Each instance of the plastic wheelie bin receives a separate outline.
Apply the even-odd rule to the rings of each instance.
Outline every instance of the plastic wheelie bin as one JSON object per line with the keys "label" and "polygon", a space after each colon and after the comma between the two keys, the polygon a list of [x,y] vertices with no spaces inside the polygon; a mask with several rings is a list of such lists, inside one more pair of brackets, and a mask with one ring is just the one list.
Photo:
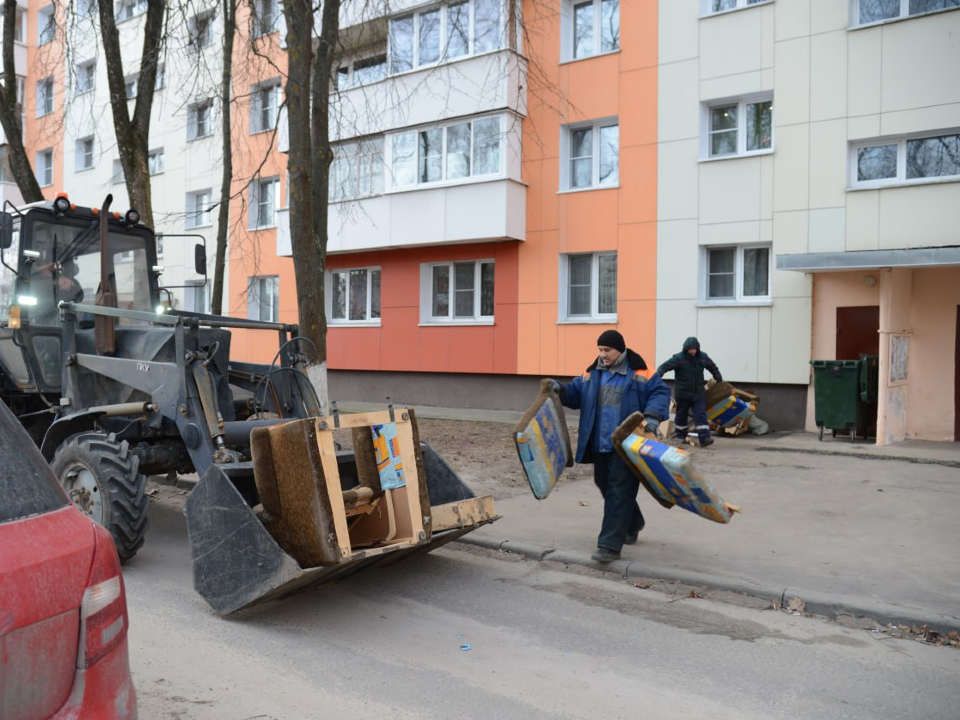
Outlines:
{"label": "plastic wheelie bin", "polygon": [[849,432],[852,443],[858,435],[865,438],[872,419],[871,406],[877,402],[878,380],[878,355],[862,355],[856,360],[811,360],[814,371],[815,420],[818,430],[818,438],[822,440],[824,429],[830,429],[835,438],[838,430]]}

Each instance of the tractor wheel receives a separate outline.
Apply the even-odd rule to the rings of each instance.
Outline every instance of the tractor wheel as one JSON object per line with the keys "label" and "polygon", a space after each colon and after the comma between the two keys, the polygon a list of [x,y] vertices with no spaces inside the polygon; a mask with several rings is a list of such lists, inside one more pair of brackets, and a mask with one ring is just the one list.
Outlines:
{"label": "tractor wheel", "polygon": [[71,436],[57,449],[52,465],[53,471],[65,489],[71,501],[78,509],[109,530],[114,540],[121,563],[131,559],[143,544],[148,523],[147,512],[150,498],[145,494],[147,479],[139,470],[139,458],[130,452],[127,441],[118,442],[113,434],[108,435],[100,432],[88,432]]}

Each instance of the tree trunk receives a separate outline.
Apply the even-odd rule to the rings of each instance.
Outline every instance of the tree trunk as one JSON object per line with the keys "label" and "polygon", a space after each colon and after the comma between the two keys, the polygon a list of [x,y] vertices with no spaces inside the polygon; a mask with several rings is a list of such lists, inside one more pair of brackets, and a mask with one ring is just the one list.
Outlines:
{"label": "tree trunk", "polygon": [[221,85],[221,104],[223,163],[221,187],[218,214],[217,243],[211,309],[212,314],[221,315],[226,268],[225,267],[229,236],[229,209],[232,179],[232,113],[231,96],[234,40],[236,29],[236,5],[234,0],[222,0],[224,23],[223,55]]}
{"label": "tree trunk", "polygon": [[131,206],[139,211],[142,222],[152,228],[153,222],[151,188],[148,157],[150,123],[166,9],[166,0],[148,0],[134,114],[130,118],[126,96],[123,63],[112,2],[98,2],[103,48],[106,65],[111,107],[117,144]]}
{"label": "tree trunk", "polygon": [[3,68],[3,84],[0,88],[0,119],[8,146],[8,160],[11,171],[25,202],[29,203],[44,200],[43,195],[26,153],[23,143],[22,107],[17,100],[17,87],[14,57],[14,35],[17,4],[16,0],[3,0],[3,33],[2,46]]}

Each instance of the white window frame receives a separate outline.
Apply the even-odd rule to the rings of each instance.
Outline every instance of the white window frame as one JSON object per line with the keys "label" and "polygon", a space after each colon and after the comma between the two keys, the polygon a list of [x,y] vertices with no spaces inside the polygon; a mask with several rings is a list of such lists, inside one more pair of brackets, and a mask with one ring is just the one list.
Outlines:
{"label": "white window frame", "polygon": [[[420,267],[420,325],[493,325],[496,308],[496,263],[492,257],[473,260],[459,260],[444,262],[422,263]],[[473,302],[474,314],[469,316],[454,316],[457,289],[456,284],[456,264],[473,264]],[[447,267],[450,290],[447,300],[447,315],[434,315],[434,268]],[[493,313],[486,315],[482,314],[482,269],[485,264],[492,267],[494,275]]]}
{"label": "white window frame", "polygon": [[[504,154],[508,135],[504,129],[506,123],[502,115],[486,115],[476,117],[387,134],[384,139],[384,158],[386,169],[390,179],[388,192],[400,192],[425,188],[461,184],[503,177],[505,172],[505,159]],[[476,141],[477,135],[475,128],[476,123],[497,118],[499,124],[498,157],[498,168],[495,172],[483,173],[475,173]],[[448,179],[448,129],[469,123],[471,129],[470,134],[470,173],[461,177]],[[442,135],[440,151],[441,180],[420,181],[420,133],[427,132],[441,129]],[[414,154],[414,179],[412,183],[399,184],[395,173],[394,156],[395,141],[406,135],[412,135],[415,147]]]}
{"label": "white window frame", "polygon": [[125,182],[125,175],[121,161],[118,157],[112,160],[112,167],[111,184],[121,184]]}
{"label": "white window frame", "polygon": [[[506,46],[505,25],[506,3],[502,0],[494,0],[498,6],[498,23],[496,48],[477,50],[476,21],[476,7],[479,2],[488,2],[492,0],[464,0],[469,6],[468,46],[466,52],[452,57],[448,57],[449,19],[448,8],[460,3],[427,6],[412,13],[408,12],[390,18],[388,28],[387,75],[396,75],[438,65],[481,54],[503,50]],[[438,60],[420,63],[420,45],[421,17],[439,10],[439,33]],[[393,55],[394,24],[411,18],[413,22],[411,67],[395,70]]]}
{"label": "white window frame", "polygon": [[165,171],[165,156],[163,148],[156,148],[148,152],[148,170],[150,176],[161,174]]}
{"label": "white window frame", "polygon": [[[600,312],[600,258],[605,257],[613,257],[617,274],[617,296],[614,304],[619,304],[619,272],[618,253],[614,251],[601,251],[590,253],[578,253],[560,254],[559,259],[558,311],[558,323],[569,324],[611,323],[617,322],[617,311],[612,312]],[[570,289],[571,278],[570,271],[570,261],[571,257],[589,257],[591,262],[590,297],[590,308],[588,313],[582,314],[572,314],[569,307],[571,294]]]}
{"label": "white window frame", "polygon": [[21,112],[24,112],[25,102],[25,94],[26,76],[16,75],[16,101],[20,106]]}
{"label": "white window frame", "polygon": [[188,229],[210,226],[212,225],[212,190],[210,189],[192,191],[187,193],[185,203],[186,207],[184,226]]}
{"label": "white window frame", "polygon": [[96,60],[89,60],[75,65],[75,90],[76,94],[83,94],[94,91],[96,87]]}
{"label": "white window frame", "polygon": [[158,65],[156,74],[155,79],[154,90],[162,90],[165,85],[165,65],[162,63]]}
{"label": "white window frame", "polygon": [[193,52],[199,52],[213,45],[216,39],[215,32],[215,16],[214,11],[210,10],[195,14],[190,20],[188,26],[188,47]]}
{"label": "white window frame", "polygon": [[94,165],[95,143],[94,135],[89,136],[77,139],[75,143],[75,172],[81,172],[93,169]]}
{"label": "white window frame", "polygon": [[252,276],[248,278],[247,295],[247,319],[261,321],[263,306],[262,302],[265,288],[268,282],[272,291],[267,293],[270,302],[267,307],[270,317],[263,322],[279,322],[279,275],[266,275],[264,276]]}
{"label": "white window frame", "polygon": [[135,100],[137,97],[139,78],[139,74],[131,74],[124,77],[125,96],[127,100]]}
{"label": "white window frame", "polygon": [[[763,92],[736,97],[712,100],[701,103],[701,132],[700,161],[717,161],[743,157],[748,157],[773,153],[775,149],[775,116],[771,118],[770,136],[770,147],[751,150],[746,150],[747,134],[747,122],[746,107],[750,105],[767,102],[771,102],[770,111],[775,112],[773,92]],[[711,136],[716,133],[727,132],[731,130],[712,131],[710,127],[711,115],[711,110],[733,105],[737,107],[738,122],[736,127],[737,137],[737,148],[735,152],[715,155],[711,155]]]}
{"label": "white window frame", "polygon": [[730,7],[713,10],[714,0],[700,0],[700,13],[702,17],[724,14],[754,7],[760,5],[770,4],[774,0],[732,0],[734,7]]}
{"label": "white window frame", "polygon": [[[250,202],[248,227],[252,230],[257,230],[273,228],[277,226],[277,212],[280,208],[280,180],[278,176],[264,178],[256,178],[249,184],[249,196]],[[263,222],[263,211],[269,211],[269,204],[272,204],[272,218],[269,218],[269,222]]]}
{"label": "white window frame", "polygon": [[[213,135],[213,121],[212,114],[213,104],[211,100],[206,100],[189,106],[188,111],[188,141],[198,140],[209,137]],[[201,113],[205,114],[202,128],[200,122]]]}
{"label": "white window frame", "polygon": [[37,152],[35,157],[37,181],[41,187],[47,187],[53,185],[53,151],[51,147]]}
{"label": "white window frame", "polygon": [[[743,243],[741,244],[724,244],[701,246],[700,250],[699,297],[699,306],[760,306],[772,304],[772,292],[774,259],[772,243]],[[710,251],[734,249],[734,293],[732,297],[718,297],[714,298],[709,296],[710,258]],[[757,295],[745,296],[743,291],[744,279],[744,252],[753,249],[766,249],[768,265],[767,270],[767,295]]]}
{"label": "white window frame", "polygon": [[281,12],[279,0],[255,0],[254,5],[254,11],[252,15],[253,29],[253,37],[263,37],[279,30],[279,23]]}
{"label": "white window frame", "polygon": [[54,81],[52,76],[37,81],[37,118],[44,117],[53,113],[55,109],[54,96]]}
{"label": "white window frame", "polygon": [[[328,270],[327,275],[326,310],[329,326],[372,326],[377,327],[381,326],[382,304],[382,270],[380,266],[365,266]],[[365,306],[364,319],[350,319],[351,293],[350,274],[357,271],[366,271]],[[344,299],[345,317],[341,318],[334,317],[334,298],[337,276],[345,276],[345,295]],[[374,272],[380,287],[380,315],[372,317],[373,306]]]}
{"label": "white window frame", "polygon": [[384,136],[376,136],[365,139],[340,143],[333,147],[334,157],[330,172],[330,202],[348,201],[383,194],[385,169],[384,158]]}
{"label": "white window frame", "polygon": [[[960,135],[960,127],[940,131],[908,134],[851,142],[849,146],[848,165],[848,189],[854,190],[929,184],[960,181],[960,174],[914,178],[907,178],[907,145],[911,141],[955,135]],[[897,145],[897,172],[896,177],[865,180],[858,180],[858,151],[865,148],[884,146],[887,145]]]}
{"label": "white window frame", "polygon": [[898,14],[893,17],[864,22],[860,21],[860,9],[862,0],[850,0],[850,26],[854,28],[875,26],[884,23],[893,22],[926,15],[960,9],[960,6],[940,8],[911,14],[909,8],[910,0],[900,0]]}
{"label": "white window frame", "polygon": [[[370,85],[386,79],[388,71],[388,57],[385,51],[354,58],[349,62],[339,66],[335,77],[337,89],[343,91],[351,88]],[[378,71],[370,72],[370,77],[365,77],[365,71],[379,67]]]}
{"label": "white window frame", "polygon": [[39,47],[54,41],[56,36],[55,6],[52,4],[38,10],[37,45]]}
{"label": "white window frame", "polygon": [[[619,32],[620,25],[619,21],[620,9],[618,4],[617,11],[617,19],[618,33],[616,46],[608,50],[601,49],[602,39],[602,7],[604,2],[610,0],[562,0],[561,9],[561,62],[567,62],[578,61],[619,52],[621,48]],[[589,4],[593,4],[593,51],[577,56],[575,52],[576,40],[575,36],[576,22],[576,8]]]}
{"label": "white window frame", "polygon": [[282,95],[280,80],[277,78],[254,85],[251,89],[250,112],[250,134],[255,134],[272,131],[277,127]]}
{"label": "white window frame", "polygon": [[[207,280],[186,280],[184,290],[184,310],[188,312],[198,312],[204,314],[210,314],[211,310],[211,283]],[[196,307],[197,291],[200,291],[203,297],[201,303],[203,307]]]}
{"label": "white window frame", "polygon": [[20,44],[25,44],[26,40],[26,25],[27,19],[26,14],[26,10],[18,7],[16,11],[15,19],[14,42]]}
{"label": "white window frame", "polygon": [[[560,162],[559,182],[561,192],[578,192],[619,187],[619,123],[617,117],[609,117],[591,122],[574,124],[563,126],[561,135]],[[572,140],[574,131],[591,129],[591,184],[583,186],[573,187],[572,182],[573,144]],[[600,147],[602,130],[617,127],[618,132],[617,163],[616,179],[600,182]]]}
{"label": "white window frame", "polygon": [[146,13],[147,9],[147,0],[120,0],[115,7],[115,18],[117,23],[121,23],[139,16]]}

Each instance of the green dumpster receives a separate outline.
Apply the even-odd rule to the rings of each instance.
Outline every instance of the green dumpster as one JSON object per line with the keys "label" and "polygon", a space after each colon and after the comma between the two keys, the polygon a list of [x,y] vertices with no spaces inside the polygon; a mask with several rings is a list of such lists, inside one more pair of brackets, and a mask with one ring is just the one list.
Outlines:
{"label": "green dumpster", "polygon": [[877,402],[878,380],[878,355],[862,355],[856,360],[811,360],[814,371],[815,419],[818,430],[818,437],[822,441],[824,429],[830,429],[835,438],[838,431],[848,431],[852,442],[859,436],[866,437],[869,426],[873,419],[872,406]]}

